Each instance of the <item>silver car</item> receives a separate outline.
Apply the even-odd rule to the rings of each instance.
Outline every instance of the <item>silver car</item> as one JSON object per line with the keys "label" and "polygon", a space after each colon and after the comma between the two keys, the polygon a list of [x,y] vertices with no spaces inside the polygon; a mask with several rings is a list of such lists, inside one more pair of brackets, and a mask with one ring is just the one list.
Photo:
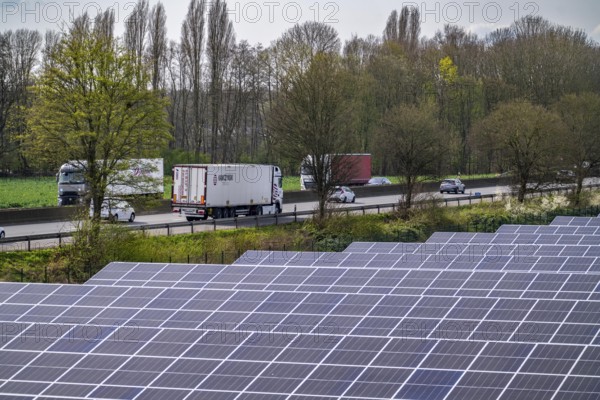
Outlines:
{"label": "silver car", "polygon": [[374,186],[385,185],[389,185],[392,183],[391,182],[388,178],[384,177],[373,177],[368,181],[367,186]]}
{"label": "silver car", "polygon": [[443,192],[459,194],[459,192],[463,194],[465,193],[465,185],[460,181],[461,180],[457,178],[455,179],[446,179],[441,183],[440,188],[440,193],[445,193]]}

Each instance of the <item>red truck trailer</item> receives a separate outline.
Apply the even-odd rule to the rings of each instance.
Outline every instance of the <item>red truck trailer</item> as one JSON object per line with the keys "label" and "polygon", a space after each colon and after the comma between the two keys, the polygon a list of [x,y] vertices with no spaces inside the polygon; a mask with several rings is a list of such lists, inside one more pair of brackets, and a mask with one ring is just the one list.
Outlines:
{"label": "red truck trailer", "polygon": [[[371,169],[372,159],[371,154],[363,154],[354,153],[350,154],[346,154],[326,155],[326,162],[331,162],[331,173],[337,185],[359,186],[366,185],[371,178]],[[314,189],[315,185],[312,170],[314,164],[312,156],[308,155],[303,161],[301,167],[301,190],[307,190]]]}

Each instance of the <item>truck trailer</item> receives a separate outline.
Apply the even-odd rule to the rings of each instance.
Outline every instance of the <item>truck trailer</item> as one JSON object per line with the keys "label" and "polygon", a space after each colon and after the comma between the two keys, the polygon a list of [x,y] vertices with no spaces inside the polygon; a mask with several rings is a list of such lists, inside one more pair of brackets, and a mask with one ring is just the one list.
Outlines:
{"label": "truck trailer", "polygon": [[279,167],[271,165],[239,164],[199,164],[187,165],[183,164],[173,166],[172,210],[184,215],[188,221],[205,220],[210,216],[214,219],[231,218],[241,215],[257,215],[281,213],[283,205],[282,172]]}
{"label": "truck trailer", "polygon": [[[341,186],[359,186],[366,185],[371,178],[371,154],[355,154],[329,154],[325,155],[324,161],[328,166],[329,173],[326,179],[333,179],[333,184]],[[315,165],[313,157],[309,155],[302,160],[301,169],[301,190],[312,190],[316,188],[313,172]]]}
{"label": "truck trailer", "polygon": [[[135,196],[153,196],[161,198],[164,194],[164,175],[163,158],[157,159],[137,159],[123,160],[114,173],[109,179],[109,183],[106,190],[105,197],[124,198]],[[75,160],[66,163],[61,166],[57,175],[58,191],[58,205],[62,206],[82,203],[89,192],[89,186],[86,179],[87,161]]]}

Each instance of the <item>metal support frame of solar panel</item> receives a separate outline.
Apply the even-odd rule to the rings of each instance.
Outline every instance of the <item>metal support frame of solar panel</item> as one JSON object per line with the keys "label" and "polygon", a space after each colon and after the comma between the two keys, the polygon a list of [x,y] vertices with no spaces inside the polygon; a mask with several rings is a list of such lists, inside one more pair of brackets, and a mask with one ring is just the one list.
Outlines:
{"label": "metal support frame of solar panel", "polygon": [[[442,395],[451,391],[461,391],[455,385],[460,378],[462,383],[462,372],[458,372],[455,370],[451,370],[435,369],[444,358],[450,357],[454,360],[458,359],[457,352],[453,352],[447,349],[445,353],[442,351],[445,344],[440,344],[441,342],[446,343],[450,343],[445,341],[433,341],[429,338],[424,342],[420,340],[416,341],[410,341],[410,344],[415,346],[418,345],[427,350],[423,350],[419,353],[410,352],[406,354],[409,358],[415,358],[415,354],[422,356],[423,360],[420,364],[420,369],[413,371],[413,366],[418,366],[415,364],[405,364],[406,369],[399,368],[395,369],[390,368],[391,364],[379,365],[375,360],[380,356],[386,353],[383,349],[375,354],[376,355],[371,354],[372,358],[367,366],[366,361],[358,367],[351,361],[348,365],[348,362],[344,363],[336,363],[334,355],[338,357],[344,358],[345,352],[350,351],[349,357],[351,358],[355,356],[357,352],[351,350],[355,350],[358,348],[373,346],[374,338],[368,338],[368,341],[361,336],[342,335],[341,341],[346,340],[348,341],[339,343],[349,343],[350,347],[349,350],[342,350],[341,344],[337,344],[329,350],[328,356],[333,357],[331,363],[320,363],[312,369],[313,375],[323,376],[322,371],[327,377],[327,373],[334,374],[330,376],[335,376],[342,372],[350,374],[359,374],[354,381],[348,381],[347,387],[351,392],[347,392],[343,395],[352,395],[352,393],[358,396],[365,393],[365,387],[370,388],[372,392],[377,386],[382,399],[390,397],[389,394],[394,392],[399,395],[407,395],[410,393],[421,393],[423,396],[423,390],[434,390],[434,394]],[[485,380],[481,382],[481,376],[486,377],[496,383],[497,388],[493,390],[493,384],[491,389],[488,389],[488,393],[494,397],[493,394],[504,394],[508,397],[514,398],[515,393],[512,391],[505,388],[510,384],[515,383],[515,387],[523,387],[524,389],[531,390],[536,389],[530,385],[521,386],[520,379],[527,376],[530,380],[536,378],[539,379],[544,376],[548,377],[549,375],[529,375],[525,374],[515,375],[511,374],[518,370],[514,368],[510,368],[504,372],[496,373],[481,372],[465,373],[470,374],[469,378],[482,384],[485,384]],[[519,369],[520,370],[534,367],[526,366],[527,363],[532,363],[539,364],[539,360],[534,357],[532,359],[530,356],[539,349],[544,349],[547,351],[559,349],[570,350],[582,350],[578,354],[578,359],[573,358],[565,364],[573,366],[572,371],[575,371],[575,361],[588,360],[589,359],[594,360],[596,359],[592,358],[593,354],[582,356],[583,349],[575,345],[568,346],[564,349],[562,345],[558,347],[551,345],[547,348],[539,344],[534,345],[530,343],[531,347],[526,351],[527,355],[520,358],[521,361]],[[472,353],[465,357],[470,361],[471,365],[475,365],[479,362],[486,362],[479,358],[485,354],[489,355],[486,350],[489,346],[489,350],[493,355],[502,354],[511,351],[514,353],[521,353],[527,345],[526,343],[518,343],[517,347],[512,343],[499,343],[489,344],[493,342],[481,344],[480,342],[476,342],[482,347],[475,358]],[[362,303],[362,306],[371,307],[370,309],[374,309],[379,306],[383,306],[382,302],[384,298],[401,299],[412,299],[415,301],[427,301],[422,297],[418,300],[414,300],[419,296],[384,296],[376,294],[351,294],[351,295],[340,293],[305,293],[306,299],[310,296],[345,296],[343,297],[353,296],[364,300],[369,299],[378,299],[377,303],[373,304],[365,303],[367,304]],[[364,376],[369,368],[372,368],[368,372],[374,374],[376,370],[378,375],[386,371],[397,374],[395,381],[401,380],[404,383],[399,377],[405,376],[411,384],[409,384],[401,388],[399,383],[391,384],[391,387],[384,385],[388,382],[381,382],[371,381],[370,383],[366,382],[359,385],[360,379],[359,376]],[[557,387],[567,382],[570,384],[572,380],[574,386],[582,381],[587,384],[589,379],[586,374],[578,378],[563,378],[564,373],[556,376],[550,375],[552,379],[548,378],[549,380],[553,380]],[[472,299],[466,299],[465,302],[471,301],[471,304],[465,305],[465,310],[477,310],[477,304],[481,305],[481,303],[487,301],[489,304],[493,300],[495,305],[502,299],[492,299],[474,298]],[[322,268],[312,267],[308,268],[304,267],[300,267],[296,266],[286,269],[299,272],[301,278],[301,272],[307,273],[311,271],[311,275],[306,276],[302,283],[306,282],[316,271],[324,269]],[[169,291],[171,294],[171,290],[167,289],[139,288],[132,288],[121,287],[117,288],[103,288],[97,290],[140,290],[149,293],[154,293],[149,291],[156,290]],[[296,388],[304,388],[304,394],[311,394],[309,387],[319,386],[319,381],[312,381],[309,379],[303,382]],[[265,365],[264,373],[251,382],[258,383],[260,380],[269,379],[268,377],[271,372],[275,373],[275,368],[269,369],[275,364]],[[337,270],[348,271],[353,271],[363,275],[365,271],[371,271],[376,273],[384,269],[370,268],[345,268],[347,269],[339,268]],[[296,368],[293,365],[297,364],[296,360],[292,360],[289,364],[284,362],[277,365],[277,369],[288,368],[287,374],[293,376],[291,369]],[[553,311],[558,307],[554,307],[559,304],[575,306],[576,303],[572,302],[564,302],[558,303],[557,301],[543,300],[551,302]],[[353,317],[349,317],[349,329],[355,324],[359,321],[352,321],[352,318],[358,318],[362,321],[366,321],[366,314],[363,312],[362,318],[357,316]],[[412,304],[404,304],[406,310],[410,307],[409,311],[421,309],[416,302]],[[437,297],[441,303],[448,306],[449,302],[452,297]],[[399,311],[398,304],[394,304],[392,305],[386,305],[390,312]],[[346,309],[350,310],[348,307],[352,308],[356,310],[361,304],[352,303],[344,306]],[[504,387],[498,385],[497,382],[499,377],[507,378]],[[507,310],[503,308],[499,308],[494,312],[507,312],[514,313],[515,311],[512,306],[511,309]],[[371,333],[376,329],[372,326],[365,326],[360,329]],[[318,392],[312,394],[320,397],[324,397],[332,393]],[[205,290],[213,294],[216,292],[225,293],[229,290],[212,290]],[[392,346],[400,346],[407,343],[403,340],[401,342],[395,341]],[[246,291],[242,292],[238,291],[236,293],[251,293],[255,295],[261,291]],[[274,295],[285,296],[287,293],[279,293],[282,289],[281,287],[278,292],[274,292]],[[546,389],[553,386],[545,384],[538,387],[541,389]],[[392,345],[392,339],[386,339],[385,345],[389,346]],[[325,277],[320,275],[312,278],[322,281]],[[272,270],[279,268],[278,266],[265,266],[262,268],[270,268]],[[435,386],[435,381],[432,385],[432,379],[434,379],[437,378],[440,385]],[[431,352],[432,349],[438,349],[441,354],[436,354]],[[248,267],[248,277],[251,272],[255,272],[255,269],[251,269],[251,267]],[[173,293],[182,292],[184,289],[173,289]],[[286,374],[282,376],[277,376],[276,380],[281,380],[285,378]],[[263,392],[256,395],[262,398],[265,398]],[[314,257],[314,254],[307,256],[307,261]],[[295,296],[303,294],[297,292],[289,294]],[[474,345],[470,341],[468,348],[472,349]],[[383,280],[389,281],[391,277],[382,277]],[[431,392],[427,392],[427,397],[432,398]],[[225,392],[211,392],[210,394],[220,393],[225,395]],[[331,310],[326,314],[324,310],[323,315],[331,315]],[[454,301],[458,302],[464,299],[455,298]],[[567,315],[571,314],[573,312],[573,308],[571,308]],[[247,303],[248,299],[243,300],[239,303]],[[488,358],[493,360],[498,357],[493,356]],[[552,359],[552,365],[555,365],[556,360]],[[339,393],[335,393],[332,398],[337,397]],[[563,359],[562,365],[564,369],[565,360]],[[583,302],[579,302],[576,304],[588,304]],[[466,393],[460,393],[461,398]],[[305,303],[300,303],[298,307],[302,306]],[[570,334],[565,337],[571,337],[574,335]],[[352,341],[359,341],[357,343],[352,344]],[[354,279],[354,277],[349,276],[348,279]],[[399,357],[404,360],[408,357]],[[325,269],[333,272],[331,268]],[[486,391],[482,389],[477,393],[482,394],[481,390]],[[492,307],[487,312],[492,312]],[[316,303],[321,304],[320,307],[323,307],[323,303]],[[543,312],[541,309],[535,312]],[[546,369],[549,363],[545,363]],[[528,397],[530,397],[532,393],[528,393]],[[426,309],[433,307],[422,307]],[[289,343],[286,345],[289,350]],[[111,390],[118,390],[113,387]],[[332,283],[329,287],[334,287]],[[134,296],[134,300],[139,298]],[[361,346],[357,346],[357,344],[362,344]],[[452,365],[456,367],[456,363]],[[265,374],[268,370],[269,374]],[[474,379],[476,375],[478,379]],[[248,386],[249,390],[252,386]],[[265,271],[269,271],[266,269],[262,270]],[[117,297],[122,299],[122,296]],[[172,330],[169,327],[169,332]],[[312,285],[315,287],[319,285]],[[113,296],[117,294],[114,292]],[[505,307],[509,306],[507,303]],[[298,264],[297,262],[292,264]],[[442,274],[444,271],[440,271]],[[295,371],[297,374],[298,370]],[[470,392],[472,395],[473,391]],[[539,300],[535,302],[540,302]]]}

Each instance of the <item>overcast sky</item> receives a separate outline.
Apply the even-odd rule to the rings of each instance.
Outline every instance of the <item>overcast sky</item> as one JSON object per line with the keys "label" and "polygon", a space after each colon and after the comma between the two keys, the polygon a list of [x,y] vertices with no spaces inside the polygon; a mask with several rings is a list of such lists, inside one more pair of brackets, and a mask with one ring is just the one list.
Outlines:
{"label": "overcast sky", "polygon": [[[481,36],[498,28],[508,26],[516,19],[528,15],[540,15],[553,22],[583,30],[596,41],[600,43],[600,0],[554,0],[522,1],[510,0],[480,1],[467,0],[449,1],[418,1],[410,2],[382,0],[296,0],[292,1],[264,0],[238,0],[228,2],[230,17],[234,22],[237,40],[245,39],[252,44],[260,43],[267,46],[295,23],[313,20],[328,23],[335,27],[343,42],[355,34],[362,37],[372,34],[380,36],[385,26],[386,19],[393,9],[400,10],[403,5],[414,5],[421,11],[422,34],[430,38],[447,23],[459,25]],[[117,33],[122,35],[124,19],[131,13],[135,0],[107,0],[85,1],[68,0],[46,1],[0,1],[0,30],[23,28],[37,29],[41,31],[48,29],[57,29],[65,22],[72,20],[72,15],[78,15],[87,10],[89,14],[96,15],[99,11],[113,6],[117,17]],[[181,23],[187,11],[188,0],[162,0],[167,12],[167,26],[169,39],[179,40]],[[150,0],[152,6],[159,0]]]}

